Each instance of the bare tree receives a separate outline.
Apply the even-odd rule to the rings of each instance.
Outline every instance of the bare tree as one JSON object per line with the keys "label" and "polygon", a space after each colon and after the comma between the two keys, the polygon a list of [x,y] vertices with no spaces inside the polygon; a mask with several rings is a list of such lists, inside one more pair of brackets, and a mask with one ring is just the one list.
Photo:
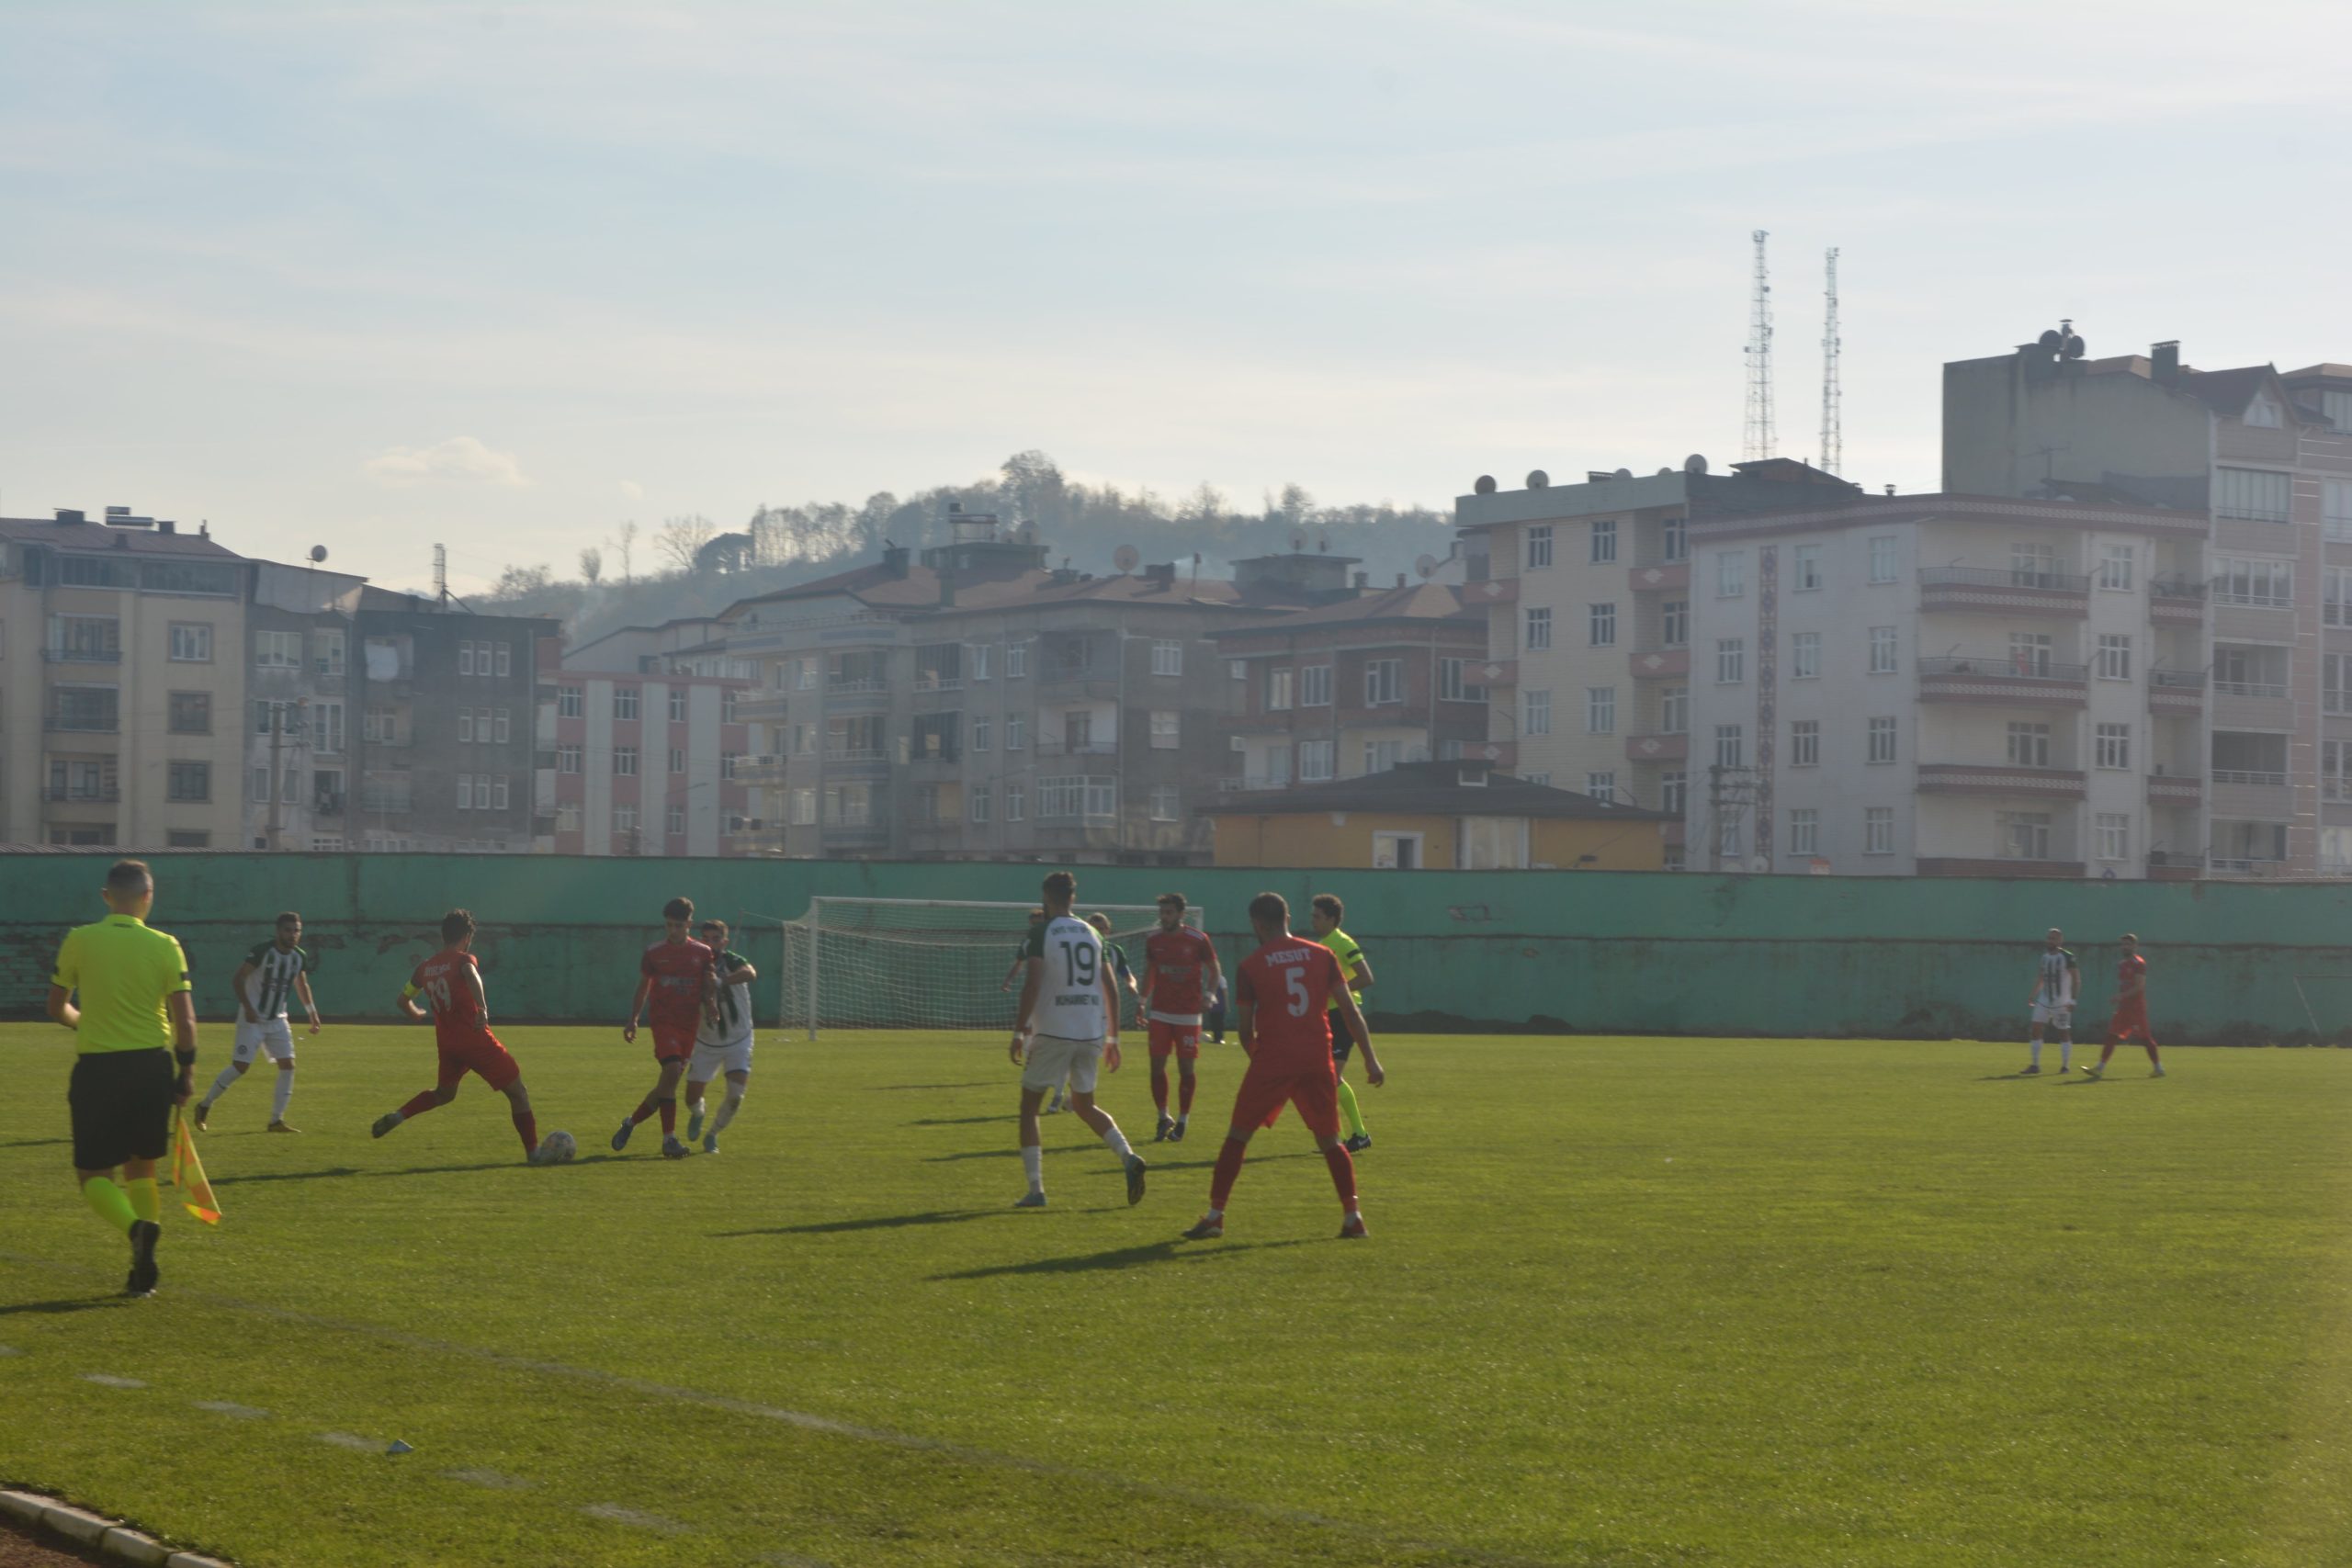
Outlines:
{"label": "bare tree", "polygon": [[657,555],[683,574],[695,572],[703,549],[718,533],[716,525],[707,516],[697,513],[668,518],[654,536],[653,543]]}
{"label": "bare tree", "polygon": [[600,581],[603,568],[603,553],[597,547],[588,547],[579,552],[579,565],[582,578],[593,587]]}
{"label": "bare tree", "polygon": [[625,523],[616,529],[612,543],[619,558],[625,589],[633,582],[633,550],[639,533],[638,525],[632,520]]}
{"label": "bare tree", "polygon": [[491,592],[491,597],[500,600],[513,600],[545,592],[553,584],[552,570],[548,566],[521,567],[510,565],[503,570]]}
{"label": "bare tree", "polygon": [[1204,481],[1182,502],[1178,514],[1181,520],[1208,522],[1222,518],[1227,511],[1227,498],[1210,483]]}

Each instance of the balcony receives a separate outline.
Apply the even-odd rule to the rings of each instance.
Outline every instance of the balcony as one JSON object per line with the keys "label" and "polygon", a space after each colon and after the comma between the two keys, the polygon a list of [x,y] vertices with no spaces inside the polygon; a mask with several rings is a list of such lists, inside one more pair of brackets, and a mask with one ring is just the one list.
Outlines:
{"label": "balcony", "polygon": [[2180,853],[2165,851],[2151,851],[2146,863],[2146,877],[2153,881],[2194,881],[2204,873],[2203,857],[2193,853]]}
{"label": "balcony", "polygon": [[2284,682],[2216,679],[2212,682],[2214,728],[2218,728],[2290,732],[2297,728],[2295,709]]}
{"label": "balcony", "polygon": [[1631,587],[1636,592],[1663,592],[1689,589],[1690,570],[1688,558],[1679,561],[1635,567],[1630,573]]}
{"label": "balcony", "polygon": [[119,801],[119,788],[116,785],[88,787],[47,787],[42,790],[41,797],[44,801],[56,804],[114,804]]}
{"label": "balcony", "polygon": [[2286,875],[2288,863],[2279,859],[2211,856],[2207,859],[2205,866],[2210,875],[2219,878],[2258,879],[2277,879]]}
{"label": "balcony", "polygon": [[1624,746],[1627,761],[1636,762],[1659,762],[1686,761],[1689,753],[1689,738],[1687,733],[1656,734],[1629,736]]}
{"label": "balcony", "polygon": [[1491,578],[1487,581],[1464,584],[1463,592],[1465,603],[1475,606],[1507,604],[1516,603],[1520,597],[1520,580],[1515,577],[1506,578]]}
{"label": "balcony", "polygon": [[888,763],[888,754],[883,749],[867,747],[829,747],[824,753],[825,761],[830,764],[860,765],[879,765]]}
{"label": "balcony", "polygon": [[821,841],[829,849],[876,849],[888,846],[890,837],[888,825],[880,823],[826,823],[820,829]]}
{"label": "balcony", "polygon": [[1056,700],[1065,700],[1079,697],[1111,700],[1120,695],[1117,671],[1106,663],[1048,663],[1042,664],[1035,679],[1040,695],[1050,693]]}
{"label": "balcony", "polygon": [[789,705],[787,694],[775,693],[762,695],[739,697],[734,705],[732,722],[761,722],[781,720],[787,716]]}
{"label": "balcony", "polygon": [[119,732],[119,723],[114,716],[96,716],[83,715],[51,716],[44,719],[43,730],[52,733],[96,734],[113,735]]}
{"label": "balcony", "polygon": [[2215,818],[2267,823],[2290,821],[2294,816],[2294,792],[2284,771],[2211,768],[2210,772],[2210,803]]}
{"label": "balcony", "polygon": [[2204,583],[2177,579],[2154,578],[2149,582],[2151,621],[2160,625],[2201,626],[2204,622],[2208,590]]}
{"label": "balcony", "polygon": [[1690,671],[1690,649],[1685,645],[1671,647],[1637,648],[1630,656],[1630,671],[1637,679],[1671,679],[1687,678]]}
{"label": "balcony", "polygon": [[1924,876],[1948,876],[1992,878],[2081,879],[2087,870],[2084,863],[2050,860],[1922,856],[1917,863],[1917,874]]}
{"label": "balcony", "polygon": [[110,649],[84,647],[52,648],[43,649],[43,660],[50,662],[82,664],[119,664],[122,656],[119,648]]}
{"label": "balcony", "polygon": [[2151,806],[2179,807],[2195,807],[2202,801],[2204,782],[2196,776],[2160,773],[2147,775],[2145,782],[2147,801]]}
{"label": "balcony", "polygon": [[1081,757],[1114,757],[1119,750],[1114,740],[1104,739],[1082,739],[1073,742],[1062,738],[1040,735],[1035,743],[1035,754],[1040,758]]}
{"label": "balcony", "polygon": [[786,757],[779,754],[752,754],[738,759],[732,776],[736,782],[751,785],[780,784],[785,782],[788,764]]}
{"label": "balcony", "polygon": [[2086,775],[2081,771],[2018,766],[1951,763],[1921,763],[1917,788],[1923,794],[1992,795],[2056,800],[2080,800],[2086,796]]}
{"label": "balcony", "polygon": [[2150,671],[2149,706],[2152,715],[2162,716],[2197,716],[2203,711],[2206,677],[2202,671],[2159,670]]}
{"label": "balcony", "polygon": [[2087,699],[2087,667],[2075,664],[2060,664],[2006,655],[1963,655],[1918,659],[1919,699],[1923,702],[1950,702],[1995,705],[2028,705],[2084,707]]}
{"label": "balcony", "polygon": [[311,803],[312,813],[320,816],[339,817],[345,814],[347,799],[344,794],[331,792],[315,796]]}
{"label": "balcony", "polygon": [[2088,617],[2089,578],[2076,574],[1993,569],[1942,567],[1920,569],[1921,611],[2002,615],[2034,615],[2079,619]]}

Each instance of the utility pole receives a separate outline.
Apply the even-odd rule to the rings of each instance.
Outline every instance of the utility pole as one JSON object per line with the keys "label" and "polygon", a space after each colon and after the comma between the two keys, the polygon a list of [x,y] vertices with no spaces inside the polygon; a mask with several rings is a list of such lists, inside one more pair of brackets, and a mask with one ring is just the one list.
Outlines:
{"label": "utility pole", "polygon": [[274,853],[279,849],[279,797],[282,794],[280,759],[283,726],[284,705],[272,702],[269,705],[269,754],[266,795],[268,803],[266,835],[267,851]]}
{"label": "utility pole", "polygon": [[1752,462],[1777,455],[1771,359],[1772,328],[1767,249],[1768,231],[1760,229],[1752,231],[1753,261],[1750,337],[1747,349],[1747,400],[1743,457]]}
{"label": "utility pole", "polygon": [[1829,247],[1826,254],[1825,321],[1822,344],[1824,361],[1819,468],[1834,475],[1842,471],[1841,393],[1839,380],[1841,343],[1838,320],[1838,247]]}

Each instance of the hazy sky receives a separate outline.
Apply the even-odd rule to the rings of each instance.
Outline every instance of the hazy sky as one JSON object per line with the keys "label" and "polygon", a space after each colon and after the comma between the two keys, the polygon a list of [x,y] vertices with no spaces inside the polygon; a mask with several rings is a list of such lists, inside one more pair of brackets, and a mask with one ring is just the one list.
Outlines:
{"label": "hazy sky", "polygon": [[1739,457],[1750,229],[1770,229],[1777,288],[1781,451],[1817,447],[1821,249],[1842,247],[1847,474],[1916,489],[1937,481],[1938,365],[2008,348],[2070,313],[2096,355],[2177,335],[2192,364],[2352,360],[2352,7],[2336,1],[2098,0],[1623,0],[1623,4],[859,5],[0,5],[0,512],[116,503],[212,525],[232,547],[288,558],[322,541],[339,567],[413,583],[442,540],[461,584],[513,563],[559,565],[622,521],[699,511],[734,527],[760,502],[847,499],[978,476],[1016,448],[1043,446],[1074,474],[1178,494],[1206,479],[1241,501],[1294,479],[1321,498],[1446,504],[1475,478]]}

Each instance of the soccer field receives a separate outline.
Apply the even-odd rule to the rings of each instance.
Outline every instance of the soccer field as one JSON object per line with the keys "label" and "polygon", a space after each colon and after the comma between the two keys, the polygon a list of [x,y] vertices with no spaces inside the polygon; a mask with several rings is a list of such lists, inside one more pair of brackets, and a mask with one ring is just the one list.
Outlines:
{"label": "soccer field", "polygon": [[[79,1202],[67,1167],[64,1032],[21,1023],[0,1034],[0,1479],[59,1494],[247,1564],[1545,1562],[1632,1564],[2323,1564],[2352,1556],[2352,1061],[2328,1051],[2174,1051],[2160,1083],[2133,1051],[2105,1083],[2017,1078],[2018,1045],[1398,1036],[1382,1042],[1391,1086],[1363,1097],[1377,1143],[1358,1163],[1371,1243],[1340,1243],[1329,1178],[1295,1115],[1254,1144],[1219,1243],[1174,1239],[1199,1213],[1241,1057],[1211,1046],[1191,1139],[1157,1146],[1141,1060],[1105,1081],[1104,1100],[1154,1163],[1148,1197],[1130,1210],[1114,1160],[1069,1116],[1046,1119],[1048,1210],[1015,1213],[1014,1074],[994,1036],[765,1036],[752,1094],[721,1154],[665,1163],[650,1124],[616,1157],[605,1139],[652,1079],[647,1050],[585,1028],[511,1030],[540,1119],[581,1139],[579,1164],[526,1168],[499,1099],[478,1086],[378,1144],[368,1124],[431,1077],[429,1030],[339,1026],[303,1046],[293,1138],[268,1136],[266,1065],[217,1107],[203,1147],[227,1220],[209,1233],[171,1206],[157,1299],[119,1301],[124,1248]],[[200,1083],[226,1058],[226,1027],[207,1025]]]}

